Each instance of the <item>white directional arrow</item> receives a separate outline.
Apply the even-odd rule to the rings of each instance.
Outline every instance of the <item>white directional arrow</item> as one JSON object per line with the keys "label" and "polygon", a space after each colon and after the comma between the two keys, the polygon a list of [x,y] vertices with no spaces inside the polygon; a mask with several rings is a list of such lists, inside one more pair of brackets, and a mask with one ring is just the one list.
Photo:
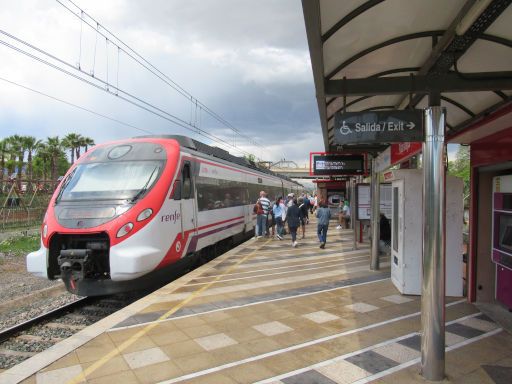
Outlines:
{"label": "white directional arrow", "polygon": [[415,125],[413,122],[409,122],[406,126],[408,127],[406,128],[412,129],[416,126]]}

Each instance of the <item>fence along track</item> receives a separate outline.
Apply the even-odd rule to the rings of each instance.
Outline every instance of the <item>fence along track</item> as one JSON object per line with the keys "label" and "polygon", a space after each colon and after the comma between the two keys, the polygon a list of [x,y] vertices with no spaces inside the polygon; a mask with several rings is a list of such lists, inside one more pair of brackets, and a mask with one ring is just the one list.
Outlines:
{"label": "fence along track", "polygon": [[0,180],[0,228],[4,230],[11,228],[27,227],[31,226],[38,225],[42,222],[47,207],[54,190],[58,183],[57,181],[29,180]]}

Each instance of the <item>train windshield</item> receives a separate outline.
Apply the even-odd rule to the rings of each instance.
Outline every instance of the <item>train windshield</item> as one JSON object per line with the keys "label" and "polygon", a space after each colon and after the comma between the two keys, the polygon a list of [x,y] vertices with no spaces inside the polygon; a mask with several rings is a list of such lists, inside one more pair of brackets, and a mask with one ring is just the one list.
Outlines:
{"label": "train windshield", "polygon": [[62,201],[93,200],[135,200],[141,197],[146,191],[150,190],[157,179],[163,166],[163,162],[159,161],[118,161],[120,162],[89,163],[78,165],[65,181],[57,200]]}

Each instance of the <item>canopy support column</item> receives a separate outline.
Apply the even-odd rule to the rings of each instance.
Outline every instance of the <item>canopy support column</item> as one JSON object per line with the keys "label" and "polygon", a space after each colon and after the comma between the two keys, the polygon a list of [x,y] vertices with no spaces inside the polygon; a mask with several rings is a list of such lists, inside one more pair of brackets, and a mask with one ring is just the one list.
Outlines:
{"label": "canopy support column", "polygon": [[446,180],[444,159],[445,151],[445,110],[436,103],[438,98],[434,94],[430,104],[437,104],[426,109],[424,114],[425,122],[425,141],[423,145],[423,170],[424,176],[423,199],[424,220],[423,225],[423,272],[421,306],[422,337],[421,342],[421,358],[422,374],[426,380],[439,381],[444,380],[445,372],[445,186]]}
{"label": "canopy support column", "polygon": [[371,255],[371,261],[370,270],[379,270],[379,251],[380,229],[380,181],[378,172],[376,170],[376,161],[375,157],[372,161],[371,186],[371,226],[372,232]]}
{"label": "canopy support column", "polygon": [[356,180],[355,178],[351,178],[350,181],[350,189],[351,191],[350,196],[350,200],[349,205],[351,213],[350,222],[350,228],[353,229],[353,249],[356,250],[357,248],[357,227],[355,219],[356,217],[355,208],[356,200],[355,196]]}

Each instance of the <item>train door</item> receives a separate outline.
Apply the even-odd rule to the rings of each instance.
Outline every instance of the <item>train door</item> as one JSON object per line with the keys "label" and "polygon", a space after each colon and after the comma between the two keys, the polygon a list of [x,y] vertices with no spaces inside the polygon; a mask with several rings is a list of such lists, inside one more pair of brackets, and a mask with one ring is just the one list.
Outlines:
{"label": "train door", "polygon": [[250,196],[249,189],[246,189],[245,192],[246,196],[245,197],[245,201],[247,202],[244,206],[244,223],[245,227],[244,231],[247,232],[251,231],[255,226],[254,224],[253,215],[253,211],[254,203],[255,202],[251,201]]}
{"label": "train door", "polygon": [[191,165],[189,162],[185,162],[182,169],[181,178],[181,198],[180,203],[182,227],[182,238],[186,237],[186,234],[193,235],[197,232],[197,223],[196,202],[194,190]]}

